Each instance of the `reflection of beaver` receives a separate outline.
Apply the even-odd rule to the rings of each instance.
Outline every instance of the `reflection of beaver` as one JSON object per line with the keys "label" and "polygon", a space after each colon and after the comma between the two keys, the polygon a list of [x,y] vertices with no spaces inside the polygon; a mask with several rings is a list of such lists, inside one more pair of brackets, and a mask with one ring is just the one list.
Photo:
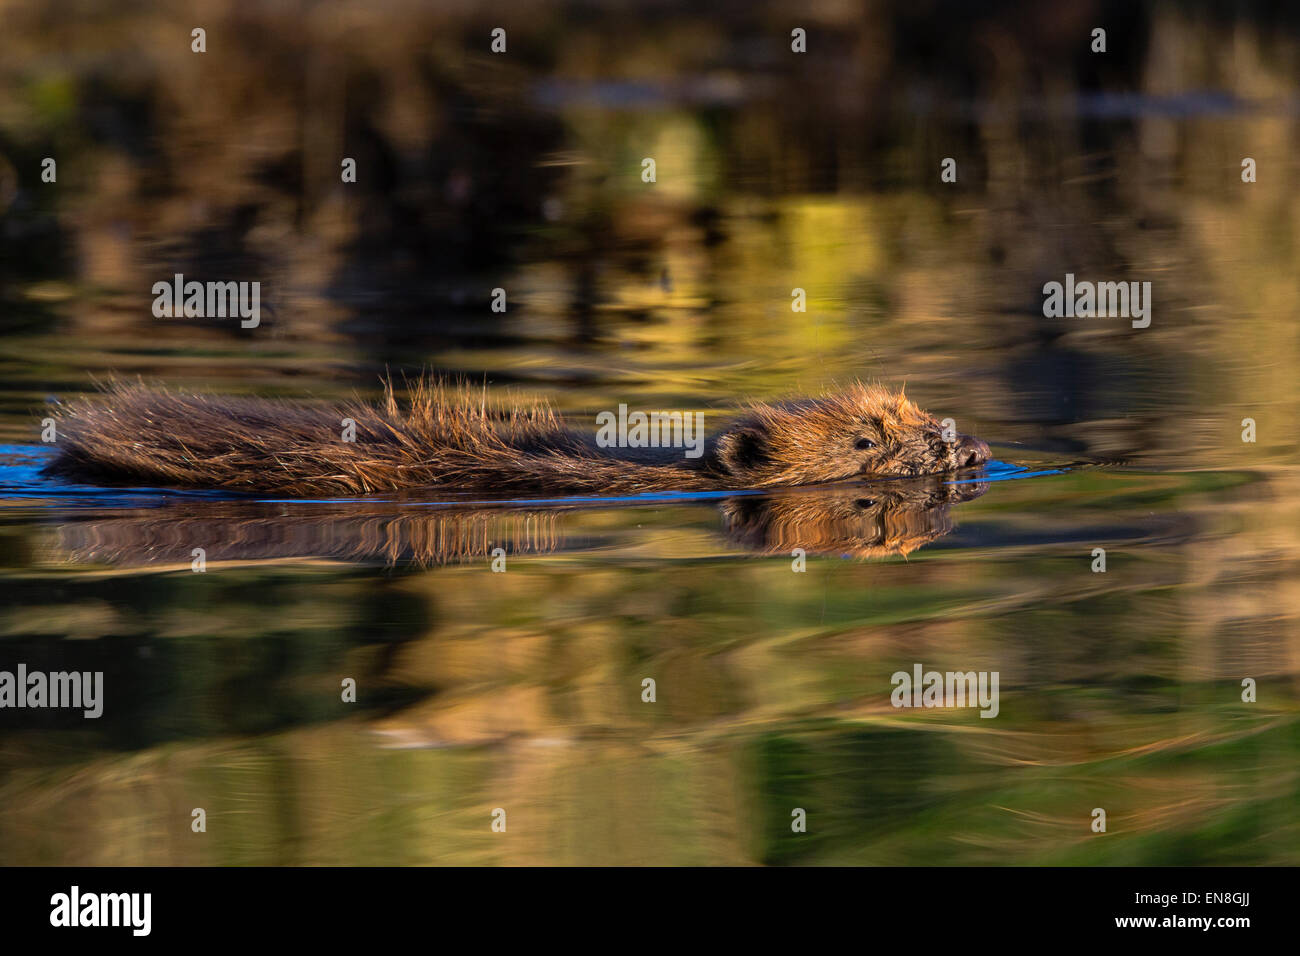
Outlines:
{"label": "reflection of beaver", "polygon": [[[498,548],[511,555],[544,554],[592,546],[589,541],[566,542],[565,519],[573,510],[559,507],[485,507],[411,508],[384,502],[324,503],[286,514],[281,507],[264,503],[199,500],[172,503],[165,508],[67,523],[59,528],[60,546],[79,562],[104,561],[118,565],[189,565],[195,542],[204,544],[208,562],[280,561],[316,558],[425,565],[484,561]],[[807,553],[867,558],[909,553],[952,530],[949,506],[982,495],[987,483],[942,484],[904,480],[865,487],[791,490],[725,497],[719,504],[726,536],[733,545],[757,554],[787,554],[800,547]]]}
{"label": "reflection of beaver", "polygon": [[767,554],[790,554],[798,547],[810,554],[846,555],[860,558],[904,555],[952,531],[953,525],[948,506],[976,498],[988,490],[985,482],[921,485],[915,482],[893,482],[851,492],[783,492],[758,496],[734,496],[723,501],[720,508],[728,537],[752,552]]}
{"label": "reflection of beaver", "polygon": [[[946,442],[941,424],[899,393],[860,384],[823,398],[756,406],[709,441],[701,458],[686,458],[681,450],[600,448],[591,437],[570,429],[545,403],[492,402],[468,388],[421,382],[414,384],[408,407],[400,408],[390,386],[382,406],[317,407],[270,400],[176,394],[139,385],[115,385],[103,402],[77,402],[62,410],[58,427],[60,454],[51,469],[83,478],[296,495],[351,495],[419,488],[518,493],[632,492],[756,488],[820,483],[870,476],[911,476],[941,473],[988,461],[988,445],[961,434]],[[354,441],[343,440],[344,420],[355,423]]]}

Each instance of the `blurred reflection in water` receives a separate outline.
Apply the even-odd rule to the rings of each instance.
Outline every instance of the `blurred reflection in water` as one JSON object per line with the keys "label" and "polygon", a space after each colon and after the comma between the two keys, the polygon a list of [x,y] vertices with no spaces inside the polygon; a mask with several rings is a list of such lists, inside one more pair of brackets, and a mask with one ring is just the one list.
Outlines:
{"label": "blurred reflection in water", "polygon": [[[209,563],[325,558],[339,560],[436,565],[487,561],[499,548],[503,555],[549,554],[566,549],[564,518],[577,505],[531,508],[483,503],[476,507],[361,501],[289,507],[254,502],[192,502],[151,510],[93,515],[58,526],[59,552],[78,564],[109,563],[116,567],[164,566],[189,567],[195,542],[206,542],[205,560]],[[721,499],[718,506],[728,540],[735,546],[762,554],[788,553],[796,547],[813,554],[850,555],[861,558],[906,554],[952,530],[948,505],[978,497],[988,486],[982,482],[957,485],[912,481],[897,481],[858,486],[806,489],[763,495],[749,493]]]}

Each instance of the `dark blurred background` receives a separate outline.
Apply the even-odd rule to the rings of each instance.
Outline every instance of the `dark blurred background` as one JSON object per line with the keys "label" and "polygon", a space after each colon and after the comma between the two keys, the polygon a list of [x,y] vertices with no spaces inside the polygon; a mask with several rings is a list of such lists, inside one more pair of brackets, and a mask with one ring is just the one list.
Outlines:
{"label": "dark blurred background", "polygon": [[[0,77],[0,291],[5,353],[0,411],[8,438],[31,440],[25,418],[47,396],[86,389],[89,373],[111,371],[220,387],[297,394],[373,387],[384,368],[430,367],[537,385],[583,411],[621,397],[694,406],[797,390],[852,376],[907,380],[922,399],[1002,439],[1110,455],[1205,452],[1222,437],[1197,419],[1210,403],[1227,413],[1268,400],[1279,417],[1298,413],[1295,385],[1297,10],[1283,3],[875,3],[832,0],[805,4],[568,3],[5,3]],[[257,331],[214,320],[154,319],[150,286],[178,271],[191,280],[261,280],[266,313]],[[1112,281],[1153,281],[1154,323],[1140,332],[1119,321],[1044,320],[1041,285],[1066,274]],[[1175,441],[1162,426],[1170,410],[1188,417]],[[58,160],[58,184],[39,181],[45,156]],[[1258,161],[1258,183],[1241,183],[1242,157]],[[340,182],[342,158],[357,160],[357,183]],[[958,182],[939,181],[944,157],[957,160]],[[792,288],[807,290],[808,312],[790,311]],[[507,30],[507,52],[489,52],[494,27]],[[206,29],[207,53],[191,52],[192,27]],[[791,52],[792,28],[807,30],[807,53]],[[656,159],[657,183],[641,181],[642,158]],[[507,312],[488,308],[495,287],[507,290]],[[1093,28],[1105,28],[1106,53],[1093,53]]]}

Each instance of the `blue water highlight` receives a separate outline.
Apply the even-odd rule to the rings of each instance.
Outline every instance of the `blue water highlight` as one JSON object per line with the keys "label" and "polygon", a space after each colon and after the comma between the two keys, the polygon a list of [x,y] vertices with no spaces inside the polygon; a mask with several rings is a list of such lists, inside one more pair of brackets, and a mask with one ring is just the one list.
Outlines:
{"label": "blue water highlight", "polygon": [[[267,497],[216,490],[173,489],[150,487],[106,487],[74,483],[41,472],[54,456],[52,448],[29,445],[0,445],[0,499],[55,501],[62,506],[158,507],[175,500],[240,501],[285,505],[336,504],[354,501],[373,503],[397,503],[411,507],[556,506],[622,504],[666,504],[708,501],[731,497],[770,494],[773,489],[751,489],[704,491],[660,491],[623,495],[583,495],[542,498],[491,498],[471,497],[426,501],[410,500],[389,495],[364,497],[308,498]],[[993,460],[972,477],[945,481],[950,485],[990,483],[1063,474],[1069,467],[1036,468]],[[909,479],[877,479],[866,484]]]}

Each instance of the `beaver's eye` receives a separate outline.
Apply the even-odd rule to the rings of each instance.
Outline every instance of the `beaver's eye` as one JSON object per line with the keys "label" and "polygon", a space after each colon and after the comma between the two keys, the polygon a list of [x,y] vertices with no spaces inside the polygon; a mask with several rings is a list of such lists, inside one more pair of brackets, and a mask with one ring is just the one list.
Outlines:
{"label": "beaver's eye", "polygon": [[875,442],[865,437],[863,438],[859,438],[855,443],[855,448],[859,450],[867,450],[875,447]]}

